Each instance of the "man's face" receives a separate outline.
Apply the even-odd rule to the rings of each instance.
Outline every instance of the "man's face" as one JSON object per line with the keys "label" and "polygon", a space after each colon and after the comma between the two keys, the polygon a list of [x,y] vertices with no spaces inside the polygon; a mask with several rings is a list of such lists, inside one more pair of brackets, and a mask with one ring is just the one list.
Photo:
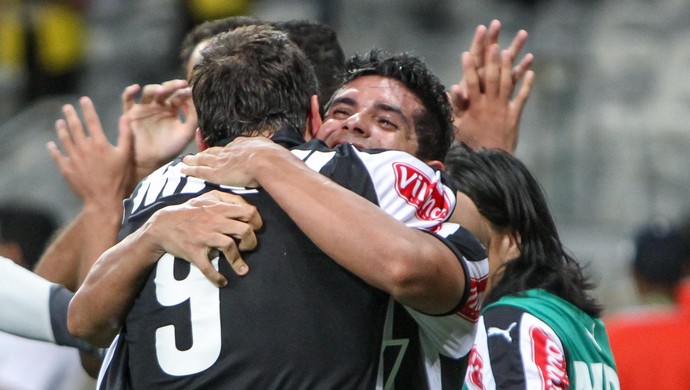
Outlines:
{"label": "man's face", "polygon": [[315,137],[325,141],[330,148],[342,143],[350,143],[359,148],[382,148],[400,150],[414,155],[417,151],[418,144],[414,120],[414,115],[424,110],[420,100],[399,81],[386,77],[370,75],[359,77],[346,84],[336,92],[322,124]]}

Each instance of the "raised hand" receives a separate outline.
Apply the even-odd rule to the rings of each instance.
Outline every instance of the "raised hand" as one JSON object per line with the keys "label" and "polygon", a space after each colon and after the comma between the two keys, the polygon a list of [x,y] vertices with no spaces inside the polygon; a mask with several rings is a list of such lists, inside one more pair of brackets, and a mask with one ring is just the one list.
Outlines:
{"label": "raised hand", "polygon": [[245,275],[250,269],[242,258],[240,252],[254,249],[258,243],[254,231],[262,227],[262,220],[255,207],[247,203],[242,197],[219,191],[212,191],[179,205],[165,207],[153,214],[142,230],[149,240],[159,246],[162,252],[166,252],[195,264],[210,281],[221,287],[227,285],[227,279],[213,267],[210,256],[216,249],[222,251],[234,271],[239,275]]}
{"label": "raised hand", "polygon": [[[136,175],[138,181],[180,154],[193,138],[197,127],[196,113],[191,100],[191,92],[186,80],[171,80],[160,84],[153,84],[144,86],[143,90],[138,84],[130,85],[122,93],[123,114],[127,115],[130,119],[130,125],[133,131],[135,139],[135,153]],[[140,91],[142,95],[137,103],[135,98]]]}
{"label": "raised hand", "polygon": [[86,127],[84,127],[75,108],[68,104],[62,107],[65,118],[57,120],[55,127],[64,155],[53,140],[46,145],[53,159],[73,191],[87,206],[93,204],[109,207],[113,204],[120,204],[127,195],[132,186],[133,176],[133,138],[127,122],[127,118],[121,118],[119,126],[119,135],[116,146],[110,143],[104,133],[98,115],[92,102],[88,97],[83,97],[79,100]]}
{"label": "raised hand", "polygon": [[[474,148],[481,147],[495,147],[514,153],[517,146],[519,131],[519,122],[534,79],[534,74],[530,69],[534,57],[528,53],[517,65],[513,66],[515,60],[525,45],[527,34],[524,30],[518,32],[508,48],[501,53],[497,43],[500,33],[501,25],[499,21],[493,20],[488,29],[484,26],[478,26],[469,52],[462,53],[463,77],[459,83],[452,86],[449,92],[449,98],[452,104],[456,140],[463,142]],[[523,85],[513,100],[513,94],[519,82]],[[472,80],[472,92],[468,84],[470,76]]]}

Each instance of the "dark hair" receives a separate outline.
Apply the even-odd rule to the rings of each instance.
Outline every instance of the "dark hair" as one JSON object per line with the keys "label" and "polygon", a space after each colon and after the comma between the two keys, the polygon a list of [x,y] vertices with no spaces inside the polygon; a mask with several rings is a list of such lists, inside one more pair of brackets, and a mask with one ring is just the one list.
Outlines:
{"label": "dark hair", "polygon": [[303,51],[314,68],[319,84],[319,99],[321,107],[325,107],[326,103],[341,84],[340,77],[345,67],[345,55],[334,30],[327,25],[305,20],[293,20],[285,22],[276,22],[271,24],[279,29],[286,32],[289,38]]}
{"label": "dark hair", "polygon": [[265,22],[257,18],[246,16],[233,16],[226,18],[205,22],[197,26],[188,33],[183,40],[180,54],[183,70],[185,70],[194,50],[198,44],[219,34],[250,25],[269,25],[279,30],[287,33],[289,39],[295,43],[304,53],[313,66],[319,86],[319,100],[322,108],[341,83],[340,78],[345,66],[345,58],[343,50],[337,38],[336,32],[330,27],[324,24],[305,20],[294,20],[282,22]]}
{"label": "dark hair", "polygon": [[651,284],[664,287],[675,288],[685,276],[690,258],[690,237],[683,224],[655,222],[644,226],[637,231],[634,238],[635,252],[632,264],[634,270],[638,275]]}
{"label": "dark hair", "polygon": [[289,127],[303,135],[306,125],[306,119],[310,106],[310,97],[316,93],[317,83],[312,67],[302,52],[284,33],[267,26],[254,25],[242,27],[216,36],[202,52],[202,58],[194,68],[191,79],[192,95],[204,141],[210,146],[217,146],[237,136],[252,136],[264,131],[273,133],[284,127]]}
{"label": "dark hair", "polygon": [[[18,201],[9,201],[0,205],[0,242],[6,243],[8,242],[17,244],[21,250],[24,262],[29,269],[33,269],[51,238],[59,226],[58,220],[54,214],[41,207],[23,204]],[[20,259],[12,259],[16,261]]]}
{"label": "dark hair", "polygon": [[491,223],[493,229],[501,232],[512,231],[519,237],[520,256],[507,262],[499,272],[504,273],[487,298],[487,304],[507,295],[518,295],[526,290],[540,288],[548,291],[568,301],[591,316],[599,317],[602,309],[586,291],[594,288],[594,284],[585,277],[579,264],[564,248],[539,183],[521,161],[505,151],[481,149],[474,152],[464,145],[458,144],[449,151],[445,161],[447,171],[457,182],[458,190],[468,196],[476,205],[481,215]]}
{"label": "dark hair", "polygon": [[248,16],[234,16],[210,21],[199,24],[186,34],[181,45],[180,58],[182,62],[182,68],[185,72],[188,63],[197,45],[203,41],[210,39],[221,33],[230,31],[236,28],[250,25],[263,24],[262,20]]}
{"label": "dark hair", "polygon": [[414,121],[418,140],[418,149],[415,155],[422,160],[443,160],[453,140],[453,133],[451,107],[443,85],[422,60],[408,53],[402,53],[393,55],[385,54],[377,48],[364,55],[355,55],[346,62],[345,71],[342,77],[342,86],[362,76],[375,75],[391,78],[400,82],[421,101],[424,111],[415,115]]}

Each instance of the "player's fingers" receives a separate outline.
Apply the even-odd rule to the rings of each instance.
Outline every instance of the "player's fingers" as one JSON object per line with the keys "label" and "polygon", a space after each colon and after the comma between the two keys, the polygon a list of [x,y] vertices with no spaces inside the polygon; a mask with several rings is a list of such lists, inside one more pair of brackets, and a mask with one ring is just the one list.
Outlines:
{"label": "player's fingers", "polygon": [[189,103],[191,98],[191,88],[187,87],[176,90],[172,95],[170,95],[165,104],[170,107],[175,108],[180,108]]}
{"label": "player's fingers", "polygon": [[121,115],[118,124],[119,134],[117,143],[117,147],[129,153],[133,153],[134,151],[133,142],[134,144],[134,139],[133,132],[130,126],[130,119],[128,115]]}
{"label": "player's fingers", "polygon": [[227,285],[228,281],[221,273],[217,271],[213,265],[212,260],[210,259],[207,251],[203,251],[199,253],[195,253],[189,261],[196,265],[199,269],[206,277],[210,281],[216,286],[221,288]]}
{"label": "player's fingers", "polygon": [[514,66],[512,72],[513,84],[517,84],[523,77],[527,71],[531,68],[534,58],[534,57],[531,53],[527,53],[523,58],[518,65]]}
{"label": "player's fingers", "polygon": [[216,174],[216,170],[213,168],[201,165],[196,166],[190,166],[182,167],[181,170],[182,173],[188,176],[196,177],[210,182],[215,182]]}
{"label": "player's fingers", "polygon": [[140,90],[141,88],[139,84],[132,84],[124,89],[121,95],[121,99],[123,111],[123,114],[130,110],[135,103],[134,99],[136,95]]}
{"label": "player's fingers", "polygon": [[225,248],[221,248],[228,262],[235,273],[240,276],[244,276],[249,272],[249,268],[247,263],[242,258],[238,249],[236,245],[232,245]]}
{"label": "player's fingers", "polygon": [[59,141],[65,153],[65,156],[69,157],[75,155],[75,147],[71,136],[68,130],[66,120],[61,119],[56,122],[56,134]]}
{"label": "player's fingers", "polygon": [[479,25],[476,29],[471,45],[470,50],[471,57],[475,63],[476,67],[482,67],[484,63],[484,58],[486,47],[486,38],[487,30],[484,25]]}
{"label": "player's fingers", "polygon": [[49,153],[54,161],[58,168],[61,168],[64,163],[64,161],[66,158],[60,151],[55,142],[51,141],[49,141],[46,145],[49,152]]}
{"label": "player's fingers", "polygon": [[161,85],[157,84],[148,84],[143,87],[142,94],[140,101],[143,104],[149,104],[154,101],[156,94],[159,90]]}
{"label": "player's fingers", "polygon": [[487,48],[494,44],[498,44],[498,41],[501,29],[501,24],[499,20],[493,19],[489,25],[486,40],[486,46]]}
{"label": "player's fingers", "polygon": [[162,83],[155,93],[154,100],[160,105],[168,105],[168,99],[178,90],[187,86],[187,82],[184,80],[177,79],[175,80],[170,80]]}
{"label": "player's fingers", "polygon": [[509,51],[513,58],[517,58],[519,54],[523,48],[526,42],[528,37],[528,33],[524,30],[520,30],[513,39],[510,45],[507,49]]}
{"label": "player's fingers", "polygon": [[492,44],[489,49],[489,52],[487,56],[488,60],[485,68],[486,70],[485,90],[489,96],[497,96],[499,92],[500,84],[499,85],[500,75],[501,57],[499,48],[497,44]]}
{"label": "player's fingers", "polygon": [[480,92],[479,79],[475,65],[469,52],[464,52],[462,55],[462,61],[463,67],[464,77],[467,87],[467,94],[469,101],[473,101],[478,98]]}
{"label": "player's fingers", "polygon": [[512,95],[514,88],[512,73],[512,56],[508,50],[504,50],[501,54],[501,61],[500,82],[499,95],[500,99],[507,101]]}
{"label": "player's fingers", "polygon": [[191,166],[196,165],[206,165],[206,166],[214,164],[218,159],[224,148],[218,147],[213,147],[207,149],[202,152],[192,155],[188,155],[183,158],[184,163]]}
{"label": "player's fingers", "polygon": [[535,79],[535,75],[534,71],[530,70],[525,74],[521,88],[519,90],[517,95],[514,100],[515,100],[516,109],[521,112],[528,99],[530,95],[533,84]]}
{"label": "player's fingers", "polygon": [[71,104],[67,104],[63,106],[63,112],[67,125],[66,129],[73,141],[75,147],[83,143],[86,137],[84,133],[83,126],[75,108]]}
{"label": "player's fingers", "polygon": [[92,101],[89,97],[85,96],[80,99],[80,104],[86,125],[87,125],[87,131],[90,137],[92,137],[94,141],[107,143],[107,139],[104,133],[97,113]]}
{"label": "player's fingers", "polygon": [[231,219],[227,225],[226,234],[233,238],[234,241],[240,251],[247,251],[255,249],[257,245],[257,238],[254,232],[254,227],[247,223],[237,219]]}

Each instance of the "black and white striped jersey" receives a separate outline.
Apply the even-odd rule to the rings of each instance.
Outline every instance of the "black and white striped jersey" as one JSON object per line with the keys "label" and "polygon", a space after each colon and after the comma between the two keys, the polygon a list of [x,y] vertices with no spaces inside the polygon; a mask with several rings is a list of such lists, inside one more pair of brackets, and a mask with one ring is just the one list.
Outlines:
{"label": "black and white striped jersey", "polygon": [[[263,227],[257,234],[259,248],[242,256],[252,268],[247,276],[237,277],[222,256],[213,260],[214,265],[228,278],[229,284],[221,289],[214,287],[195,266],[165,254],[153,269],[126,320],[125,325],[102,369],[99,388],[227,388],[240,389],[269,388],[376,388],[390,298],[383,292],[370,286],[329,258],[309,240],[264,190],[224,187],[180,174],[181,160],[176,160],[144,179],[126,202],[122,236],[139,228],[156,210],[171,204],[179,204],[208,191],[218,189],[238,194],[257,207],[263,219]],[[442,223],[451,213],[455,205],[455,190],[443,182],[442,175],[406,153],[386,150],[362,152],[347,144],[331,151],[317,140],[293,150],[307,165],[378,205],[391,215],[412,227],[431,230],[455,250],[467,273],[468,292],[458,298],[460,315],[452,314],[439,326],[419,326],[421,334],[438,336],[434,346],[444,353],[440,339],[465,345],[454,336],[470,337],[476,318],[463,320],[461,329],[450,330],[476,301],[469,288],[484,275],[485,254],[479,262],[468,261],[457,242],[469,242],[461,230]],[[422,362],[427,355],[407,355]]]}

